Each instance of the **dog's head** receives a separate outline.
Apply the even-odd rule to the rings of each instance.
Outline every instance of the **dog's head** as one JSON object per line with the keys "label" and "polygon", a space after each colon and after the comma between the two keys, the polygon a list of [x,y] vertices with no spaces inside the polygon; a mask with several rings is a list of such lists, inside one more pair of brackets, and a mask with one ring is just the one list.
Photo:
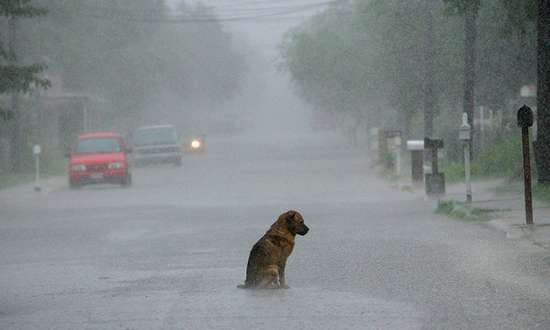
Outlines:
{"label": "dog's head", "polygon": [[291,233],[301,235],[306,235],[309,230],[309,228],[305,225],[304,220],[302,216],[298,211],[297,211],[292,210],[288,211],[282,215],[285,219],[287,228]]}

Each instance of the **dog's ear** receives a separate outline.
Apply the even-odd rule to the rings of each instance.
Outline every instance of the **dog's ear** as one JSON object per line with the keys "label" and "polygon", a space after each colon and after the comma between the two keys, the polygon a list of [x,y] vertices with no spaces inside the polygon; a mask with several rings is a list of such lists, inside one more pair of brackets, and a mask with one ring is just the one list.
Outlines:
{"label": "dog's ear", "polygon": [[290,210],[291,211],[287,211],[286,218],[291,220],[295,218],[296,215],[296,211]]}
{"label": "dog's ear", "polygon": [[286,220],[287,227],[291,226],[292,224],[292,218],[287,217]]}

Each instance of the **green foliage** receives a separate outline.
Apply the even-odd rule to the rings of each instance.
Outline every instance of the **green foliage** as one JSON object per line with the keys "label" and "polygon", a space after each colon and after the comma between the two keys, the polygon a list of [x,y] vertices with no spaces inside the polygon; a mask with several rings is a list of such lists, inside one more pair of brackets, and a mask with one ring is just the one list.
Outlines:
{"label": "green foliage", "polygon": [[220,102],[234,95],[238,90],[245,69],[244,58],[233,49],[230,35],[223,30],[221,25],[215,22],[215,16],[211,9],[201,6],[181,6],[180,11],[188,17],[212,15],[212,21],[180,24],[176,21],[168,21],[168,10],[163,1],[137,0],[92,1],[84,0],[60,1],[56,0],[35,0],[50,13],[38,22],[25,22],[21,29],[22,37],[30,41],[24,48],[25,60],[30,61],[47,58],[50,73],[62,77],[63,89],[68,92],[84,93],[97,96],[106,101],[106,111],[115,118],[134,119],[147,110],[160,108],[159,104],[169,95],[175,99],[174,103],[183,105],[173,110],[177,112],[184,110],[184,102]]}
{"label": "green foliage", "polygon": [[[393,1],[360,1],[334,6],[316,16],[310,21],[288,34],[282,48],[282,57],[300,93],[310,102],[322,111],[361,113],[371,119],[375,118],[396,119],[400,122],[395,128],[402,126],[407,127],[415,113],[422,107],[422,88],[423,54],[423,44],[419,41],[424,33],[423,14],[423,7],[409,2]],[[385,111],[381,113],[382,108],[398,109],[398,112]]]}
{"label": "green foliage", "polygon": [[[514,178],[521,174],[522,162],[521,141],[519,133],[516,129],[508,134],[502,135],[493,143],[486,147],[477,155],[471,165],[472,178],[494,178],[499,177]],[[464,165],[462,161],[451,162],[443,163],[443,170],[449,182],[464,181]]]}
{"label": "green foliage", "polygon": [[[20,171],[17,173],[0,174],[0,189],[4,189],[10,187],[32,182],[35,178],[34,174],[35,168],[35,159],[32,153],[32,144],[26,144],[22,149],[24,157],[23,158]],[[56,176],[65,175],[66,171],[67,161],[64,156],[63,152],[60,148],[53,146],[46,145],[42,147],[42,152],[40,161],[41,169],[40,174],[42,178],[46,178]]]}
{"label": "green foliage", "polygon": [[445,180],[449,183],[464,182],[465,178],[465,170],[464,165],[463,163],[455,162],[444,162],[442,165],[442,171],[445,175]]}
{"label": "green foliage", "polygon": [[489,216],[493,210],[471,207],[473,206],[466,204],[450,200],[448,201],[439,201],[437,206],[436,213],[443,214],[452,218],[461,220],[478,221],[488,221],[490,217]]}
{"label": "green foliage", "polygon": [[15,186],[22,184],[31,182],[34,178],[33,174],[27,173],[25,174],[0,174],[0,189],[3,189]]}
{"label": "green foliage", "polygon": [[45,66],[41,64],[36,64],[28,66],[8,65],[0,65],[0,94],[10,92],[27,92],[34,86],[42,88],[48,88],[51,84],[49,80],[40,77],[39,74],[45,70]]}
{"label": "green foliage", "polygon": [[[49,88],[50,82],[46,79],[39,75],[47,68],[44,64],[20,65],[15,64],[18,58],[16,53],[11,50],[4,48],[3,44],[0,40],[0,94],[11,92],[17,92],[24,93],[30,91],[33,87],[42,88]],[[47,11],[43,8],[36,7],[30,4],[31,0],[0,0],[0,15],[12,19],[20,17],[28,18],[45,15]]]}
{"label": "green foliage", "polygon": [[546,204],[550,204],[550,186],[539,184],[538,184],[534,186],[533,193],[534,198],[541,201],[545,202]]}
{"label": "green foliage", "polygon": [[43,8],[39,8],[31,5],[32,0],[0,0],[0,16],[11,17],[34,17],[44,15],[46,14],[46,10]]}
{"label": "green foliage", "polygon": [[519,132],[516,130],[511,134],[502,136],[500,140],[484,148],[484,149],[474,161],[472,170],[478,175],[483,176],[500,176],[509,177],[516,176],[521,171],[522,163],[521,140]]}
{"label": "green foliage", "polygon": [[529,25],[536,21],[537,13],[537,0],[516,0],[512,1],[508,0],[501,0],[503,5],[506,10],[506,17],[509,28],[507,32],[519,31],[521,35],[522,34],[526,34],[529,29]]}
{"label": "green foliage", "polygon": [[446,6],[447,13],[455,15],[464,15],[468,13],[472,13],[477,14],[481,6],[481,0],[443,0]]}
{"label": "green foliage", "polygon": [[[536,81],[536,33],[532,14],[534,1],[470,0],[422,1],[382,0],[359,0],[331,7],[288,34],[282,46],[282,58],[300,94],[318,110],[334,113],[363,113],[373,126],[382,126],[405,129],[405,134],[424,107],[423,89],[425,72],[427,13],[431,12],[434,19],[434,89],[436,101],[435,108],[436,114],[452,119],[448,112],[460,112],[463,95],[464,51],[464,21],[462,16],[471,11],[477,15],[478,30],[475,103],[499,111],[505,111],[510,99],[516,98],[520,86]],[[455,125],[449,129],[440,129],[439,133],[448,134],[452,145],[457,146],[454,129],[456,122],[450,120],[448,125]],[[524,15],[514,19],[523,24],[511,24],[511,17],[520,13]],[[417,130],[408,135],[421,136],[422,130]]]}

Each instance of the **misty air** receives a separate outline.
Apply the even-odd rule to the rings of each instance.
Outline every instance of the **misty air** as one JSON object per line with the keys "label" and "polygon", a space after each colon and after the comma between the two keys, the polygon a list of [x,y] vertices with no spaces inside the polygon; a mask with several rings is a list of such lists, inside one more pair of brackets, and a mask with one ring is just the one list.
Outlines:
{"label": "misty air", "polygon": [[0,0],[0,329],[550,329],[550,0]]}

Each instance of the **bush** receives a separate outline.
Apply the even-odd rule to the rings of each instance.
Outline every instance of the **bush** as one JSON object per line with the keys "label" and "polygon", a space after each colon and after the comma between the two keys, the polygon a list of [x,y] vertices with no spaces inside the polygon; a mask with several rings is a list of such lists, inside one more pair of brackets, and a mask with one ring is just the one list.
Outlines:
{"label": "bush", "polygon": [[439,201],[436,211],[437,214],[443,214],[455,219],[466,220],[481,221],[485,221],[489,220],[489,214],[493,211],[491,210],[478,208],[474,208],[467,204],[461,203],[454,201]]}
{"label": "bush", "polygon": [[[513,134],[502,136],[494,143],[485,147],[483,151],[478,154],[471,165],[472,177],[477,178],[508,177],[515,177],[521,173],[522,163],[521,141],[518,134],[513,130]],[[463,162],[448,162],[443,164],[443,170],[449,183],[464,180],[464,166]]]}
{"label": "bush", "polygon": [[502,137],[495,143],[486,147],[484,151],[480,153],[473,163],[472,171],[477,175],[487,177],[503,176],[508,177],[516,176],[521,170],[522,166],[522,161],[521,140],[519,134],[511,134]]}

